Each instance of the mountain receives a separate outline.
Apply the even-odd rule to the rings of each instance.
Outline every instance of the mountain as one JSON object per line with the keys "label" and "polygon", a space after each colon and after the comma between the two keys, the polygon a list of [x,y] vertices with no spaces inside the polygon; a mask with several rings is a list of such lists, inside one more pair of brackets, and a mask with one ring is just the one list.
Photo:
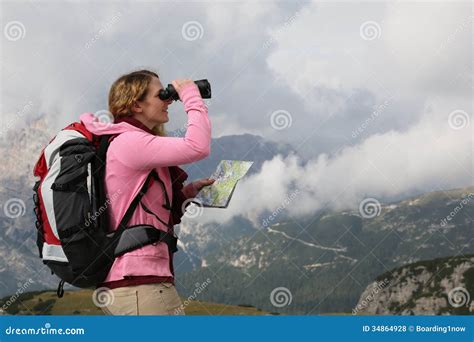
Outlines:
{"label": "mountain", "polygon": [[[2,262],[0,266],[0,297],[15,292],[18,288],[23,288],[23,284],[27,284],[30,290],[57,286],[56,280],[38,258],[36,243],[35,217],[33,211],[32,189],[34,182],[33,167],[37,160],[43,146],[49,142],[53,135],[45,118],[41,117],[31,121],[29,126],[14,132],[8,131],[0,148],[0,152],[2,156],[2,162],[0,166],[0,202],[2,206],[0,213],[0,258]],[[31,277],[33,282],[28,281]]]}
{"label": "mountain", "polygon": [[250,234],[255,231],[251,222],[244,218],[240,217],[234,217],[229,223],[223,224],[212,223],[204,224],[194,222],[184,221],[176,227],[176,232],[179,237],[178,244],[179,252],[175,254],[174,264],[175,272],[178,274],[198,269],[202,267],[206,267],[207,262],[204,256],[208,255],[214,251],[223,249],[228,242]]}
{"label": "mountain", "polygon": [[[183,224],[179,229],[180,244],[176,259],[177,285],[181,294],[186,296],[196,283],[211,278],[210,290],[202,294],[202,300],[227,304],[245,304],[257,306],[270,312],[310,314],[336,312],[350,312],[357,304],[361,294],[379,275],[398,267],[424,260],[474,253],[473,237],[474,193],[472,188],[428,193],[405,200],[381,205],[373,219],[356,211],[333,212],[321,211],[304,218],[286,217],[283,212],[278,215],[279,222],[258,230],[246,219],[236,218],[224,225]],[[8,142],[0,145],[3,158],[0,173],[0,199],[3,209],[0,216],[0,296],[10,295],[19,289],[30,291],[55,288],[58,281],[39,260],[37,253],[31,188],[33,184],[32,168],[38,157],[41,149],[52,137],[46,122],[41,118],[22,130],[8,133]],[[273,153],[291,153],[291,148],[268,142],[259,137],[244,135],[218,138],[219,145],[213,146],[212,157],[201,162],[200,170],[189,170],[190,180],[209,175],[221,159],[255,159],[257,165],[250,170],[256,173],[263,160],[273,158]],[[287,305],[280,305],[275,298],[287,299]]]}
{"label": "mountain", "polygon": [[474,295],[471,299],[471,294],[474,294],[474,255],[441,258],[409,264],[381,275],[365,289],[353,311],[354,314],[400,315],[474,315]]}
{"label": "mountain", "polygon": [[28,126],[15,131],[7,131],[0,144],[0,152],[2,156],[2,162],[0,165],[0,180],[2,184],[1,192],[10,191],[15,192],[19,190],[8,184],[6,180],[20,180],[23,182],[33,183],[34,179],[32,169],[38,159],[42,148],[50,141],[54,134],[50,129],[47,119],[43,116],[31,120]]}
{"label": "mountain", "polygon": [[251,175],[259,172],[264,161],[270,160],[277,155],[287,156],[295,152],[290,145],[281,143],[267,141],[263,138],[259,136],[248,134],[227,136],[212,139],[211,148],[211,155],[207,158],[192,164],[183,166],[186,171],[190,176],[189,180],[209,177],[215,170],[220,161],[224,159],[231,160],[246,160],[254,162],[247,175]]}
{"label": "mountain", "polygon": [[[177,276],[184,292],[193,283],[210,277],[213,281],[203,298],[210,301],[232,304],[244,302],[272,311],[295,314],[310,314],[334,312],[350,312],[356,305],[360,295],[377,276],[394,268],[419,261],[464,254],[474,253],[473,237],[474,197],[474,187],[463,189],[430,193],[396,203],[382,204],[377,215],[370,218],[355,211],[335,212],[321,212],[312,217],[301,219],[289,218],[285,221],[258,230],[229,242],[220,249],[202,257],[207,261],[204,267]],[[274,289],[285,287],[286,295],[291,301],[290,305],[275,307],[270,300]]]}
{"label": "mountain", "polygon": [[[0,167],[0,202],[3,208],[0,212],[0,274],[0,297],[15,292],[24,283],[28,281],[28,291],[55,288],[59,280],[52,276],[49,270],[39,259],[36,244],[35,218],[33,211],[32,188],[34,184],[33,168],[43,147],[56,135],[44,115],[30,121],[28,126],[18,130],[6,132],[0,144],[0,151],[3,158]],[[265,141],[260,137],[247,134],[219,138],[212,141],[212,155],[195,165],[187,166],[190,174],[189,181],[210,176],[221,159],[251,159],[255,161],[250,173],[257,171],[265,159],[270,161],[277,153],[286,155],[292,152],[290,146]],[[177,255],[177,263],[183,271],[198,268],[203,261],[201,256],[207,254],[210,250],[220,248],[221,243],[216,239],[217,233],[209,236],[208,232],[212,231],[212,227],[184,227],[180,229],[183,238],[180,242],[180,251]],[[235,228],[234,235],[248,232],[243,220],[237,219],[230,224]],[[198,229],[202,231],[200,242],[196,238]],[[251,151],[246,156],[245,151]],[[30,277],[34,282],[29,282]]]}

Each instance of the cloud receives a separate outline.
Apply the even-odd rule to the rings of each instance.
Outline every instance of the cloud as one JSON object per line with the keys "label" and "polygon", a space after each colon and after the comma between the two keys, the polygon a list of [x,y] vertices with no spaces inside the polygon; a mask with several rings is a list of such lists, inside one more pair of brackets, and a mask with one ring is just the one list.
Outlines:
{"label": "cloud", "polygon": [[[466,150],[473,138],[465,130],[452,130],[447,123],[448,114],[456,110],[464,110],[471,119],[472,65],[472,11],[469,3],[418,3],[397,1],[393,3],[303,2],[183,2],[177,1],[153,2],[120,1],[101,3],[70,3],[2,2],[0,14],[2,23],[21,22],[25,30],[23,38],[13,41],[2,35],[1,95],[0,105],[2,130],[26,125],[32,117],[45,113],[58,131],[86,111],[93,112],[107,108],[107,89],[120,74],[141,68],[157,69],[164,85],[177,77],[208,78],[213,86],[213,97],[209,109],[215,137],[249,132],[274,141],[292,143],[298,155],[285,160],[277,158],[265,165],[261,174],[242,181],[228,211],[210,211],[223,220],[240,212],[255,218],[266,210],[273,211],[293,189],[299,189],[300,205],[287,207],[288,212],[306,213],[340,197],[332,207],[344,207],[356,204],[366,194],[388,197],[399,194],[467,184],[466,169],[472,171],[472,150]],[[178,103],[170,107],[169,131],[183,127],[187,118],[182,105]],[[284,118],[282,128],[275,117]]]}
{"label": "cloud", "polygon": [[[427,82],[436,80],[435,85],[441,85],[460,72],[465,72],[469,64],[471,33],[469,28],[472,22],[471,6],[467,3],[439,3],[402,2],[378,4],[369,3],[361,4],[340,3],[332,4],[315,2],[302,11],[300,16],[290,28],[274,38],[278,47],[267,59],[269,67],[276,73],[281,75],[283,79],[297,94],[304,95],[306,90],[317,87],[322,87],[342,91],[358,88],[365,88],[378,95],[384,96],[388,93],[401,93],[405,95],[413,91],[435,90],[436,86],[427,89]],[[368,23],[374,23],[375,39],[364,39],[362,29]],[[459,89],[466,91],[465,86]]]}
{"label": "cloud", "polygon": [[442,104],[429,103],[425,108],[418,123],[405,132],[395,131],[373,135],[355,146],[345,147],[334,155],[322,154],[306,163],[302,162],[298,156],[290,156],[283,160],[280,155],[264,164],[260,173],[241,180],[237,187],[228,209],[205,209],[203,216],[199,218],[200,222],[228,222],[233,216],[242,215],[250,219],[258,227],[262,227],[265,214],[283,212],[287,215],[295,217],[313,214],[321,209],[339,210],[356,208],[364,198],[371,197],[383,202],[402,195],[456,188],[473,185],[473,167],[472,116],[463,116],[468,119],[455,124],[450,113],[455,111],[446,111]]}
{"label": "cloud", "polygon": [[[449,98],[453,104],[470,99],[472,79],[471,49],[472,33],[469,28],[472,23],[472,11],[469,3],[423,3],[403,2],[374,4],[370,3],[325,3],[314,2],[302,10],[298,18],[288,29],[274,37],[276,47],[267,58],[267,65],[304,105],[304,113],[311,113],[296,121],[293,129],[301,138],[292,135],[292,144],[303,145],[307,156],[313,146],[326,145],[322,152],[332,152],[345,145],[358,143],[372,134],[408,129],[419,120],[420,110],[431,97]],[[351,133],[371,115],[375,108],[384,103],[388,98],[390,103],[363,134],[353,138]],[[375,31],[374,39],[365,39],[370,32],[364,34],[362,28],[371,26]]]}
{"label": "cloud", "polygon": [[[230,123],[222,130],[226,131],[235,128],[245,131],[252,131],[254,113],[241,111],[242,104],[247,103],[255,96],[256,91],[253,85],[257,79],[262,85],[270,83],[272,75],[262,68],[266,52],[261,46],[268,37],[265,31],[256,28],[274,25],[284,20],[286,10],[291,9],[292,5],[281,6],[277,3],[230,2],[222,3],[199,3],[171,1],[152,3],[123,1],[102,3],[50,3],[39,6],[35,3],[2,3],[2,22],[19,21],[24,25],[26,33],[23,39],[16,41],[9,41],[2,35],[4,52],[2,62],[2,100],[1,105],[2,119],[18,117],[14,114],[30,100],[34,103],[34,113],[42,112],[55,119],[56,129],[60,129],[86,111],[96,111],[106,108],[108,90],[113,81],[124,73],[141,68],[149,68],[157,70],[165,84],[178,77],[209,78],[213,87],[215,104],[214,114],[218,121]],[[187,119],[180,104],[172,107],[169,131],[181,127]],[[182,30],[188,23],[195,23],[199,31],[197,40],[185,35],[193,32]],[[17,120],[20,125],[25,123],[21,120]]]}
{"label": "cloud", "polygon": [[[152,3],[123,1],[102,3],[49,3],[39,7],[36,3],[2,3],[2,21],[7,23],[14,20],[22,22],[26,31],[25,38],[11,42],[2,37],[3,52],[1,118],[16,117],[15,113],[32,100],[35,114],[42,112],[53,117],[58,129],[77,118],[82,112],[106,109],[109,85],[121,74],[143,67],[158,70],[165,84],[178,77],[209,78],[213,87],[213,104],[211,115],[217,124],[214,136],[232,133],[258,133],[268,139],[302,145],[299,152],[307,157],[335,151],[344,145],[357,143],[371,134],[386,132],[391,129],[406,129],[419,119],[405,113],[419,112],[429,91],[441,96],[448,93],[467,96],[470,72],[464,72],[470,65],[468,4],[453,4],[367,3],[361,4],[314,2],[294,4],[275,2],[231,2],[209,3],[168,1]],[[376,120],[359,138],[351,138],[352,131],[388,98],[392,99],[381,120]],[[292,114],[293,126],[285,130],[275,130],[270,124],[270,116],[276,110],[285,110]],[[379,39],[365,40],[361,38],[360,26],[369,20],[379,23],[381,30]],[[180,104],[171,107],[169,130],[181,128],[187,119]],[[193,22],[197,37],[185,37],[184,26]],[[418,64],[426,66],[417,71]]]}

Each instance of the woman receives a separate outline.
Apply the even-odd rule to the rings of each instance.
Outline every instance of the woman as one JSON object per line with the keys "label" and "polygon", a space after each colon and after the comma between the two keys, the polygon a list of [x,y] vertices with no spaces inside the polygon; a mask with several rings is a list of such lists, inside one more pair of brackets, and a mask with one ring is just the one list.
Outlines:
{"label": "woman", "polygon": [[[213,179],[202,179],[183,186],[183,182],[187,179],[187,174],[176,165],[192,163],[207,157],[210,153],[211,127],[206,106],[194,82],[186,79],[172,82],[188,115],[188,124],[185,138],[165,137],[164,124],[169,121],[167,110],[172,101],[162,101],[157,94],[163,87],[157,74],[147,70],[141,70],[124,75],[114,82],[109,93],[109,110],[115,118],[114,123],[101,123],[91,114],[82,115],[81,120],[91,132],[98,135],[107,134],[116,135],[109,145],[105,175],[106,194],[109,201],[109,220],[111,229],[116,229],[133,199],[141,189],[151,171],[155,169],[163,184],[152,180],[148,186],[148,190],[130,219],[128,226],[143,224],[151,225],[165,232],[173,234],[173,225],[179,223],[188,199],[195,197],[202,188],[213,183]],[[181,301],[174,286],[173,254],[166,243],[160,242],[126,253],[116,259],[104,283],[100,285],[110,289],[109,300],[103,309],[107,314],[120,315],[169,315],[184,314]],[[165,206],[167,199],[171,204],[171,208]]]}

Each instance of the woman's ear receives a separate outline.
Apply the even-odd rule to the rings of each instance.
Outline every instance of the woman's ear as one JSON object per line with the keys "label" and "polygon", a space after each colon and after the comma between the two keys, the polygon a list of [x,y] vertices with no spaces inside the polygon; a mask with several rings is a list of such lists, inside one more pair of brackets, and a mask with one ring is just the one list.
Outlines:
{"label": "woman's ear", "polygon": [[132,107],[132,111],[136,113],[140,113],[142,112],[142,108],[141,107],[137,101],[135,101]]}

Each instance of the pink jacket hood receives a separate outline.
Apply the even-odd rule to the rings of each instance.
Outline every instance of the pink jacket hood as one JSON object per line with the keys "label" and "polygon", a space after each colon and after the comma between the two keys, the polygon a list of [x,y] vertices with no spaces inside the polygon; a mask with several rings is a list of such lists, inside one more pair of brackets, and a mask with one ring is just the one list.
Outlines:
{"label": "pink jacket hood", "polygon": [[130,131],[139,131],[137,132],[143,131],[139,128],[125,122],[115,123],[101,122],[97,116],[92,113],[87,112],[81,115],[80,119],[85,126],[88,130],[96,135],[113,135],[122,133]]}

